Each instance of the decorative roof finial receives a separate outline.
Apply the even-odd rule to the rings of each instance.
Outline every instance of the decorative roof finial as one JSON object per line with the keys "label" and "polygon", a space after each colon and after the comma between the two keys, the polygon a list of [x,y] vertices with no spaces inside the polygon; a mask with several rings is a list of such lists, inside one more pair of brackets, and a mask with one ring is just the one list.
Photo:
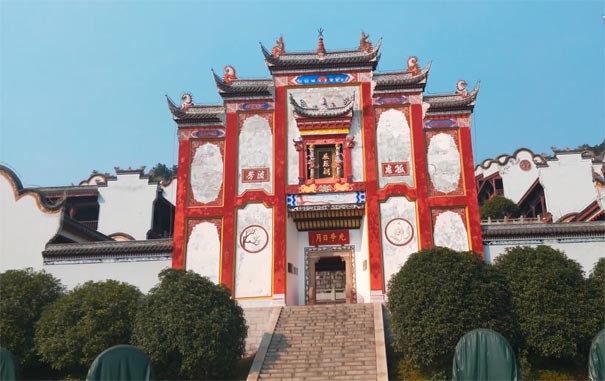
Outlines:
{"label": "decorative roof finial", "polygon": [[418,64],[418,60],[416,56],[412,56],[408,58],[407,63],[407,70],[405,71],[412,73],[413,76],[420,74],[420,69]]}
{"label": "decorative roof finial", "polygon": [[359,50],[364,51],[367,53],[370,53],[372,49],[372,43],[368,40],[370,36],[369,34],[365,34],[362,30],[359,46]]}
{"label": "decorative roof finial", "polygon": [[283,41],[283,36],[279,35],[281,36],[276,40],[276,44],[273,48],[271,53],[273,57],[278,57],[283,53],[285,53],[285,45]]}
{"label": "decorative roof finial", "polygon": [[466,88],[467,86],[467,82],[464,80],[459,80],[456,85],[456,94],[457,94],[463,97],[467,97],[468,96],[468,92]]}
{"label": "decorative roof finial", "polygon": [[237,79],[236,72],[235,68],[233,66],[229,65],[224,67],[224,73],[223,80],[226,84],[230,85],[231,84],[233,80]]}
{"label": "decorative roof finial", "polygon": [[318,43],[317,53],[320,58],[322,58],[325,56],[326,52],[323,40],[323,28],[319,28],[318,31],[319,36]]}
{"label": "decorative roof finial", "polygon": [[182,95],[181,99],[183,102],[180,107],[181,110],[186,112],[189,108],[189,107],[193,106],[193,104],[192,97],[190,93],[186,93]]}

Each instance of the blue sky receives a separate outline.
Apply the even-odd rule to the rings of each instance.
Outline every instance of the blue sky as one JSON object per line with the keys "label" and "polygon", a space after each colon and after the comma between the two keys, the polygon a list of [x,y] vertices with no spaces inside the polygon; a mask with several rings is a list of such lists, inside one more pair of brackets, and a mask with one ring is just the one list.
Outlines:
{"label": "blue sky", "polygon": [[261,41],[269,48],[282,33],[288,51],[315,50],[318,28],[323,26],[326,49],[357,48],[361,30],[370,34],[372,42],[384,38],[378,72],[403,70],[408,56],[417,55],[421,66],[433,61],[426,93],[452,92],[458,79],[465,79],[471,88],[480,79],[481,88],[475,110],[472,135],[475,163],[523,147],[549,154],[551,145],[561,148],[600,143],[605,135],[604,75],[605,9],[604,1],[442,1],[157,1],[24,1],[0,0],[0,162],[16,170],[25,186],[76,184],[89,176],[92,170],[113,172],[113,167],[152,166],[159,161],[170,165],[177,162],[176,127],[167,108],[164,93],[177,100],[184,91],[192,92],[195,104],[220,104],[210,69],[220,72],[225,65],[234,65],[240,78],[266,78],[270,76],[257,43]]}

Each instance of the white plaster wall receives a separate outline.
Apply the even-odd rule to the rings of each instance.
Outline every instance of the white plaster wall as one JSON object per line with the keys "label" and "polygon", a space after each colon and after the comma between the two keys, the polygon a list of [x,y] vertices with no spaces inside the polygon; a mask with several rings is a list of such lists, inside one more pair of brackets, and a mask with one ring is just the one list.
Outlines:
{"label": "white plaster wall", "polygon": [[548,167],[540,168],[540,181],[544,189],[547,207],[547,210],[552,214],[555,221],[564,215],[573,212],[579,212],[596,199],[595,189],[592,179],[592,167],[590,159],[583,159],[579,153],[572,154],[557,154],[558,160],[548,161]]}
{"label": "white plaster wall", "polygon": [[304,305],[306,300],[305,290],[306,284],[306,259],[305,248],[309,247],[308,232],[298,232],[298,251],[299,255],[298,262],[299,269],[298,290],[298,299],[300,305]]}
{"label": "white plaster wall", "polygon": [[434,242],[435,246],[446,247],[458,251],[469,251],[469,239],[465,224],[460,215],[457,213],[450,211],[444,211],[436,217],[433,234]]}
{"label": "white plaster wall", "polygon": [[[350,241],[354,248],[355,274],[355,284],[357,296],[357,303],[370,303],[370,284],[368,240],[368,234],[367,219],[364,215],[362,222],[361,229],[349,229]],[[367,266],[366,270],[363,269],[363,264],[366,260]]]}
{"label": "white plaster wall", "polygon": [[137,286],[145,294],[158,283],[158,275],[163,269],[171,267],[171,260],[164,260],[160,261],[146,261],[82,264],[48,265],[44,266],[44,270],[59,278],[64,285],[71,289],[80,284],[90,281],[103,281],[111,279],[118,281],[125,282]]}
{"label": "white plaster wall", "polygon": [[304,253],[299,251],[299,233],[293,220],[288,218],[286,223],[287,235],[286,267],[288,262],[291,263],[298,268],[298,273],[297,275],[287,272],[286,271],[287,281],[286,289],[287,287],[286,304],[289,305],[297,305],[304,304],[304,298],[301,303],[299,296],[299,290],[301,286],[301,280],[303,281],[302,286],[304,289],[304,267],[300,267],[300,258]]}
{"label": "white plaster wall", "polygon": [[[398,110],[391,109],[381,113],[377,126],[377,147],[378,167],[379,185],[381,188],[390,183],[404,183],[412,187],[414,186],[412,153],[411,140],[411,132],[404,113]],[[407,162],[409,167],[409,174],[405,176],[383,176],[382,171],[382,163],[388,162]]]}
{"label": "white plaster wall", "polygon": [[223,179],[224,168],[223,167],[223,158],[220,149],[217,145],[210,143],[205,143],[198,147],[195,152],[191,165],[190,172],[190,183],[194,199],[201,203],[208,203],[215,200],[219,195]]}
{"label": "white plaster wall", "polygon": [[493,174],[499,171],[500,166],[496,163],[492,162],[487,168],[479,167],[481,166],[476,167],[475,172],[475,176],[477,176],[481,174],[485,177],[491,176]]}
{"label": "white plaster wall", "polygon": [[[416,217],[416,203],[408,200],[404,197],[390,197],[386,202],[380,204],[381,224],[381,237],[383,266],[384,284],[385,290],[388,286],[388,283],[393,274],[399,271],[399,270],[411,254],[418,251],[418,229]],[[387,240],[385,229],[388,223],[395,218],[403,218],[411,223],[413,231],[413,236],[409,243],[402,246],[398,246],[391,243]]]}
{"label": "white plaster wall", "polygon": [[139,178],[139,173],[132,174],[121,174],[117,175],[117,180],[108,182],[106,187],[99,187],[99,193],[98,200],[100,208],[99,211],[98,230],[102,233],[108,235],[119,232],[129,234],[137,240],[142,240],[146,239],[146,234],[152,225],[152,221],[153,203],[156,197],[157,189],[157,184],[148,184],[148,180]]}
{"label": "white plaster wall", "polygon": [[[502,179],[504,190],[504,196],[512,200],[513,202],[518,203],[539,176],[539,172],[534,163],[530,152],[523,150],[519,152],[515,158],[511,158],[505,165],[499,167],[500,175]],[[531,164],[531,169],[527,171],[521,169],[519,163],[523,160],[528,160]]]}
{"label": "white plaster wall", "polygon": [[207,276],[212,281],[217,284],[219,283],[221,247],[220,237],[216,227],[213,223],[204,221],[197,224],[192,230],[187,243],[186,260],[186,269],[194,271],[203,276]]}
{"label": "white plaster wall", "polygon": [[[235,298],[250,297],[272,296],[273,249],[273,211],[262,204],[248,204],[246,207],[237,211],[236,251],[235,268]],[[243,230],[250,225],[260,225],[267,231],[267,244],[260,252],[252,253],[245,251],[240,244],[240,236]]]}
{"label": "white plaster wall", "polygon": [[288,90],[287,98],[288,100],[288,127],[287,154],[288,184],[298,184],[298,179],[299,171],[298,166],[299,154],[296,150],[293,144],[293,140],[300,138],[300,133],[296,124],[293,107],[289,102],[290,94],[293,94],[296,100],[304,99],[309,106],[320,105],[322,99],[324,96],[329,103],[333,102],[338,106],[342,106],[344,97],[351,97],[354,93],[355,99],[355,103],[353,107],[353,114],[352,123],[349,135],[355,136],[355,144],[351,152],[353,181],[363,181],[364,177],[363,148],[363,141],[361,131],[361,116],[359,86],[335,86],[333,87],[303,88],[297,88]]}
{"label": "white plaster wall", "polygon": [[37,207],[35,195],[25,195],[16,201],[13,190],[11,181],[0,172],[0,272],[12,269],[20,269],[31,267],[35,270],[42,270],[43,260],[41,253],[44,249],[46,244],[57,232],[59,228],[61,215],[59,211],[52,213],[45,213]]}
{"label": "white plaster wall", "polygon": [[448,193],[457,189],[460,180],[461,170],[460,155],[456,143],[451,135],[443,133],[438,133],[431,138],[427,152],[428,170],[430,178],[436,190],[444,193]]}
{"label": "white plaster wall", "polygon": [[[540,244],[550,246],[555,249],[563,251],[570,258],[580,263],[586,276],[588,276],[596,263],[600,258],[605,257],[605,240],[586,242],[559,242],[555,240],[543,240]],[[507,248],[518,246],[527,246],[536,247],[538,243],[532,244],[511,242],[506,244],[490,245],[484,245],[484,255],[487,262],[493,263],[494,259],[503,254]]]}
{"label": "white plaster wall", "polygon": [[[274,171],[272,167],[273,159],[273,138],[269,123],[266,119],[256,115],[246,118],[239,134],[238,157],[238,184],[239,194],[249,189],[264,189],[268,194],[272,194],[272,186]],[[243,183],[241,177],[243,168],[269,168],[269,181],[256,183]]]}
{"label": "white plaster wall", "polygon": [[166,186],[162,186],[162,196],[173,205],[176,206],[176,197],[177,185],[177,181],[178,180],[174,179]]}

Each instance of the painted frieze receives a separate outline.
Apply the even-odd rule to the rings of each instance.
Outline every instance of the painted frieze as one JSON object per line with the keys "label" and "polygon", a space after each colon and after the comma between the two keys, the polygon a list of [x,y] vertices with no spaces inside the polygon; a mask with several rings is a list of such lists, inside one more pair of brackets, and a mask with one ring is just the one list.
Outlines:
{"label": "painted frieze", "polygon": [[268,117],[258,115],[246,116],[241,124],[241,129],[239,135],[238,160],[239,169],[238,174],[238,189],[240,194],[247,190],[254,189],[261,189],[270,194],[272,193],[272,184],[273,142],[273,138],[269,120],[270,114],[264,114]]}
{"label": "painted frieze", "polygon": [[273,210],[261,204],[248,204],[245,208],[237,210],[236,252],[235,269],[235,298],[271,296],[273,252]]}
{"label": "painted frieze", "polygon": [[[342,105],[346,99],[353,98],[354,102],[353,109],[353,116],[348,136],[356,143],[351,147],[352,177],[352,181],[363,181],[363,140],[361,134],[361,121],[359,101],[360,97],[359,92],[359,87],[355,86],[323,86],[319,87],[289,89],[287,99],[293,96],[299,104],[311,107],[326,105],[331,108],[334,105]],[[287,153],[288,161],[288,184],[298,184],[299,178],[299,154],[294,144],[289,144]],[[288,103],[288,142],[300,141],[301,134],[296,123],[294,110],[292,104]]]}
{"label": "painted frieze", "polygon": [[433,225],[433,235],[434,245],[445,247],[458,251],[469,251],[469,238],[465,222],[466,220],[466,212],[464,208],[457,208],[455,209],[435,209],[431,210]]}
{"label": "painted frieze", "polygon": [[392,275],[398,271],[411,254],[418,251],[418,238],[416,216],[416,203],[408,200],[404,197],[390,197],[386,202],[380,204],[382,248],[382,255],[384,271],[384,285],[385,289]]}
{"label": "painted frieze", "polygon": [[461,163],[458,142],[458,135],[456,130],[444,130],[442,131],[427,131],[426,136],[428,146],[427,153],[428,171],[430,179],[429,191],[431,196],[440,195],[458,195],[463,194],[461,175]]}
{"label": "painted frieze", "polygon": [[410,129],[405,116],[404,112],[396,109],[377,109],[377,115],[378,119],[376,136],[377,154],[379,169],[378,175],[379,179],[379,185],[382,189],[386,184],[393,183],[404,183],[411,187],[414,186],[412,159],[411,136]]}
{"label": "painted frieze", "polygon": [[222,188],[224,171],[223,156],[223,147],[224,141],[219,140],[214,142],[197,141],[193,141],[191,146],[192,154],[192,160],[190,170],[190,191],[189,204],[192,205],[204,204],[208,206],[220,204],[221,192]]}
{"label": "painted frieze", "polygon": [[220,229],[222,223],[220,219],[215,219],[211,220],[188,220],[188,234],[186,254],[186,269],[207,277],[217,285],[219,282],[221,246]]}

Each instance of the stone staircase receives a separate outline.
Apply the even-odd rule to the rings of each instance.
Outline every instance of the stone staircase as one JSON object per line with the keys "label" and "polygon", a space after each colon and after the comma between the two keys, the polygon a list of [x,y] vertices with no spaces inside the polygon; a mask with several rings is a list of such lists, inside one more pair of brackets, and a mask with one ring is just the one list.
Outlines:
{"label": "stone staircase", "polygon": [[258,351],[247,381],[264,380],[297,380],[301,381],[330,380],[387,380],[381,304],[336,304],[334,305],[299,306],[283,307],[272,334],[265,335]]}

